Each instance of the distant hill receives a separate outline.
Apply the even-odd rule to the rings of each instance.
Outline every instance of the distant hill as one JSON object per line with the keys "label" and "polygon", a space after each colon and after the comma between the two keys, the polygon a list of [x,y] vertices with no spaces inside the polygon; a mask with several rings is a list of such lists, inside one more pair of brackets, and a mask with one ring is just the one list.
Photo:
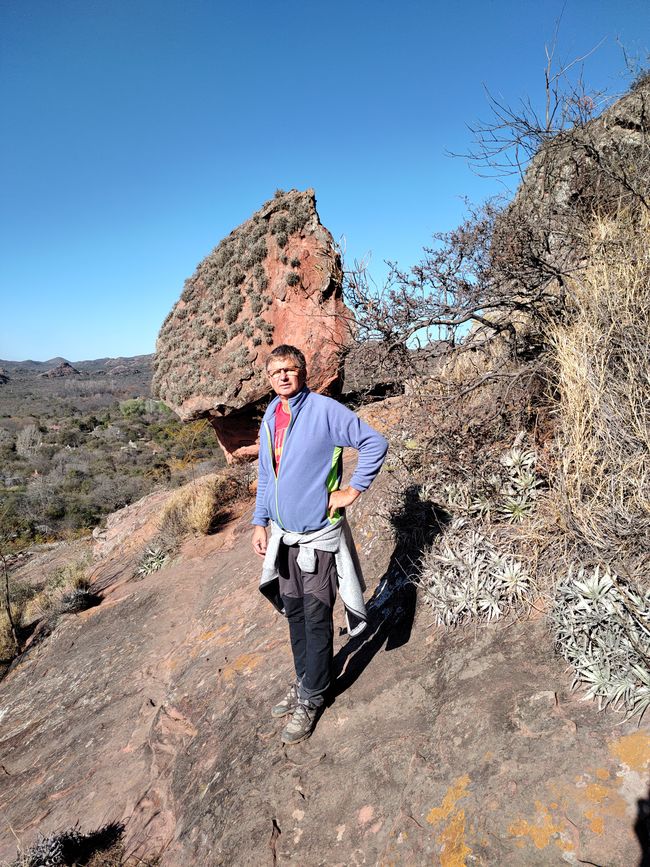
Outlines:
{"label": "distant hill", "polygon": [[86,374],[111,373],[135,371],[137,367],[138,372],[152,370],[153,354],[130,357],[106,357],[94,360],[70,361],[63,357],[57,357],[44,361],[36,361],[29,359],[21,361],[0,360],[0,365],[8,375],[15,373],[42,373],[65,364],[70,365],[80,372]]}
{"label": "distant hill", "polygon": [[58,357],[43,362],[30,360],[17,361],[0,360],[1,381],[0,402],[0,415],[5,421],[4,426],[23,426],[29,418],[36,420],[44,416],[55,417],[69,416],[72,405],[81,413],[90,412],[119,400],[150,397],[153,366],[153,354],[130,357],[105,358],[74,362]]}

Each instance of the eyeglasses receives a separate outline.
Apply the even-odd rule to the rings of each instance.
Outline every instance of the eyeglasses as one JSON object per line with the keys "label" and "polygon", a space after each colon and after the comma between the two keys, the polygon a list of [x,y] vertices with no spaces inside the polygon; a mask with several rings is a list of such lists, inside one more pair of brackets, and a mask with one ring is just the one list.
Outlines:
{"label": "eyeglasses", "polygon": [[300,370],[293,368],[281,368],[271,371],[269,371],[268,374],[271,379],[276,379],[285,374],[288,376],[299,376]]}

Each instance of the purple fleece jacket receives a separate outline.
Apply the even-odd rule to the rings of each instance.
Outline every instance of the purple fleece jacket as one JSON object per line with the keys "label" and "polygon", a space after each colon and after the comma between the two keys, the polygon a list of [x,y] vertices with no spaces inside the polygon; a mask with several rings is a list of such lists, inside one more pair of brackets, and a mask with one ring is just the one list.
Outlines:
{"label": "purple fleece jacket", "polygon": [[266,526],[271,519],[285,530],[300,533],[323,529],[328,523],[327,507],[330,492],[339,488],[341,479],[343,446],[358,450],[358,462],[350,482],[351,487],[363,492],[367,489],[381,468],[387,449],[387,441],[354,413],[335,400],[310,391],[306,387],[289,400],[291,418],[284,442],[278,475],[273,466],[273,444],[275,425],[275,410],[280,397],[274,398],[265,412],[260,433],[259,473],[256,505],[252,521],[254,525]]}

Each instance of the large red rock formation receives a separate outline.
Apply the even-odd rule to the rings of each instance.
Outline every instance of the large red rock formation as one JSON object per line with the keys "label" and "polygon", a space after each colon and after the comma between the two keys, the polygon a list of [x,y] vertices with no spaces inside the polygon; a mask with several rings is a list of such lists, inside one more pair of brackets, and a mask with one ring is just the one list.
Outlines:
{"label": "large red rock formation", "polygon": [[273,347],[287,342],[301,347],[307,359],[310,387],[318,391],[335,391],[339,382],[341,349],[348,343],[350,314],[342,300],[342,266],[330,232],[319,222],[313,190],[280,193],[229,235],[200,263],[162,327],[157,342],[153,390],[185,420],[209,417],[228,459],[254,456],[261,409],[271,393],[264,372],[264,360]]}

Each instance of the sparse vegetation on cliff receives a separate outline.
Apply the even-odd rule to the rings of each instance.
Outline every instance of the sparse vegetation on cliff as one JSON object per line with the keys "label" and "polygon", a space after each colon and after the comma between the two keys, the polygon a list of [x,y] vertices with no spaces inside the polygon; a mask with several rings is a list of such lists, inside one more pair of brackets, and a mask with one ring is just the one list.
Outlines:
{"label": "sparse vegetation on cliff", "polygon": [[143,551],[135,575],[144,576],[160,570],[169,563],[184,539],[192,535],[206,535],[214,532],[230,518],[231,508],[235,501],[249,497],[250,475],[248,465],[225,468],[216,474],[207,474],[195,479],[172,493],[165,504],[161,515],[157,534]]}
{"label": "sparse vegetation on cliff", "polygon": [[[199,264],[193,276],[187,280],[180,300],[164,322],[160,332],[153,386],[157,393],[164,393],[172,404],[181,404],[189,397],[188,380],[209,352],[222,351],[232,366],[227,372],[246,369],[246,361],[233,361],[230,356],[240,347],[240,336],[243,332],[254,346],[271,345],[273,341],[273,325],[262,316],[272,303],[272,298],[265,294],[269,284],[265,262],[269,256],[286,260],[282,253],[292,236],[302,231],[313,215],[308,196],[294,191],[277,195],[249,220],[226,238]],[[231,396],[225,381],[207,383],[193,378],[189,384],[193,395],[215,394],[225,403]],[[192,341],[179,342],[176,335],[178,324],[189,315],[202,325],[194,332]],[[287,284],[293,286],[300,282],[299,276],[292,271],[287,277]],[[215,323],[222,320],[226,328],[215,328]],[[299,268],[300,260],[294,259],[291,266]]]}
{"label": "sparse vegetation on cliff", "polygon": [[551,350],[557,377],[558,459],[553,493],[560,519],[577,552],[589,551],[607,563],[624,563],[635,579],[650,587],[645,561],[650,543],[650,213],[645,211],[635,220],[625,208],[617,214],[594,220],[584,267],[568,279],[567,317],[553,325],[550,331]]}

